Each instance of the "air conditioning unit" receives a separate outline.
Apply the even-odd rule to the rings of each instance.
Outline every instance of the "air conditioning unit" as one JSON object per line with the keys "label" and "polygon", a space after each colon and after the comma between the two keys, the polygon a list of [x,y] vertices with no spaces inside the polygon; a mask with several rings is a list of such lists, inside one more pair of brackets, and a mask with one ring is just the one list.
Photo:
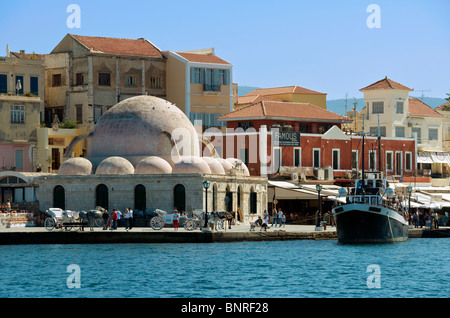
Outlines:
{"label": "air conditioning unit", "polygon": [[318,181],[319,180],[325,180],[325,173],[324,169],[314,169],[314,174]]}
{"label": "air conditioning unit", "polygon": [[297,172],[295,172],[291,174],[291,179],[295,181],[298,181],[299,180],[299,176]]}
{"label": "air conditioning unit", "polygon": [[323,169],[325,172],[324,176],[325,180],[333,180],[334,178],[334,171],[332,167],[330,166],[324,166]]}

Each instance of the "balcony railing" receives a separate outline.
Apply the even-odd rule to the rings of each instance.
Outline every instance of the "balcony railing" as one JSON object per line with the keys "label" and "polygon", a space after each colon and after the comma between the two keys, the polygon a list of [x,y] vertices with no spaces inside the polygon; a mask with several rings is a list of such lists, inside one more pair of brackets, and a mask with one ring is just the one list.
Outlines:
{"label": "balcony railing", "polygon": [[202,84],[204,85],[203,90],[209,92],[220,92],[221,85],[219,84]]}

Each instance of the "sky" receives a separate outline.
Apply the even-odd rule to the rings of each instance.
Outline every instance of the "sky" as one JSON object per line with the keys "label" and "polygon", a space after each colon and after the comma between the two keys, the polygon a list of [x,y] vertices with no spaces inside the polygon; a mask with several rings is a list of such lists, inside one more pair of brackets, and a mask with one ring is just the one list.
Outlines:
{"label": "sky", "polygon": [[[11,51],[21,51],[47,54],[69,33],[80,35],[128,38],[146,38],[162,50],[181,51],[214,47],[216,55],[233,64],[233,81],[241,86],[251,86],[264,88],[296,85],[328,94],[326,99],[362,98],[364,94],[358,90],[386,77],[416,90],[410,95],[445,98],[450,91],[450,0],[333,0],[270,0],[168,0],[164,1],[142,0],[124,1],[86,0],[0,0],[0,56],[5,56],[7,43]],[[79,11],[67,10],[71,4],[78,5]]]}

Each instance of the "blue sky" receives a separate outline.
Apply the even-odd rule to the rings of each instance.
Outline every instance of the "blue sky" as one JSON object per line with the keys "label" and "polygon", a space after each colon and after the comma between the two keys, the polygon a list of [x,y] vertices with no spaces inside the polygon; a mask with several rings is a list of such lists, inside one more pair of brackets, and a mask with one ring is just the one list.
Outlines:
{"label": "blue sky", "polygon": [[[28,52],[49,53],[67,33],[84,35],[132,38],[146,38],[163,50],[189,50],[214,46],[216,54],[233,64],[233,81],[243,86],[272,87],[297,85],[329,94],[328,99],[348,98],[364,96],[358,90],[386,76],[416,90],[412,95],[420,96],[423,92],[425,96],[444,98],[450,90],[450,1],[446,0],[369,0],[316,1],[286,0],[230,0],[226,1],[198,0],[135,1],[35,0],[0,0],[0,57],[5,55],[7,42],[12,52],[24,49]],[[66,21],[70,14],[65,11],[70,4],[77,4],[81,10],[81,28],[68,28]],[[367,8],[371,3],[380,7],[380,28],[368,28],[367,19],[374,12],[367,12]]]}

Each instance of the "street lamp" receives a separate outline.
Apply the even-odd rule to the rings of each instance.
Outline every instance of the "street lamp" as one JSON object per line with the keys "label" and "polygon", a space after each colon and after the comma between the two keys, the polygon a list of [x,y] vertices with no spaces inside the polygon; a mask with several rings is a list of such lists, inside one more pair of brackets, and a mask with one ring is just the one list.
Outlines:
{"label": "street lamp", "polygon": [[316,223],[316,228],[319,228],[320,226],[321,211],[322,209],[321,202],[321,198],[320,193],[322,189],[322,185],[318,184],[316,185],[316,189],[318,193],[318,204],[319,208],[318,211],[318,215]]}
{"label": "street lamp", "polygon": [[210,182],[206,180],[203,183],[203,187],[205,188],[206,194],[206,201],[205,218],[205,228],[207,228],[208,222],[208,214],[207,216],[208,210],[207,212],[208,208],[208,198],[207,193],[208,189],[210,186]]}
{"label": "street lamp", "polygon": [[410,184],[407,188],[408,194],[409,194],[408,207],[408,218],[410,221],[411,217],[411,209],[410,211],[411,203],[410,204],[411,197],[412,187]]}

